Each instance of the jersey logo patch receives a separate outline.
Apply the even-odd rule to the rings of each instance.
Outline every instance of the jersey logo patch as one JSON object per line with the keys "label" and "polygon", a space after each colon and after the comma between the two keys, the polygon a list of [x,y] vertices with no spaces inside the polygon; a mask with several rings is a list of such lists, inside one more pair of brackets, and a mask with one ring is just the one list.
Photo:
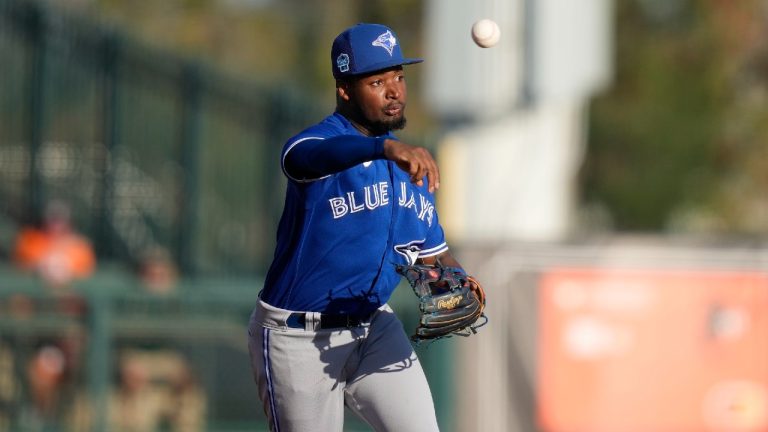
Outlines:
{"label": "jersey logo patch", "polygon": [[390,56],[392,56],[394,48],[397,44],[397,40],[391,32],[391,31],[387,30],[386,32],[382,34],[375,40],[372,43],[373,46],[377,46],[386,49]]}
{"label": "jersey logo patch", "polygon": [[412,265],[416,264],[419,254],[425,241],[425,239],[421,240],[417,240],[411,241],[405,244],[397,245],[394,246],[395,251],[399,254],[406,258],[408,265]]}
{"label": "jersey logo patch", "polygon": [[363,163],[363,165],[365,168],[369,167],[372,163],[372,161],[367,161]]}

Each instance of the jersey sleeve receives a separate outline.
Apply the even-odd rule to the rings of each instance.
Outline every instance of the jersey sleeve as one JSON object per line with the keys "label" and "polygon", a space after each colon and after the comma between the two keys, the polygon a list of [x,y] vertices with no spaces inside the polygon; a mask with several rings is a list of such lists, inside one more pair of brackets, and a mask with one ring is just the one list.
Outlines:
{"label": "jersey sleeve", "polygon": [[370,137],[350,135],[340,135],[328,137],[310,135],[297,137],[289,141],[284,148],[281,163],[284,174],[289,178],[297,182],[308,182],[320,179],[341,171],[366,161],[383,158],[384,154],[383,145],[386,137]]}

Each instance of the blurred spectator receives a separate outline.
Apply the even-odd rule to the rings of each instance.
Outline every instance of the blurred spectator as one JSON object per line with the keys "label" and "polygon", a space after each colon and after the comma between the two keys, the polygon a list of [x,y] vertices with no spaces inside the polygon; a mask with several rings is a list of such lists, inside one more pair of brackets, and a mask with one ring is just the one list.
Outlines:
{"label": "blurred spectator", "polygon": [[166,294],[174,290],[176,286],[178,277],[178,272],[171,255],[165,248],[159,246],[155,246],[148,249],[141,257],[138,270],[138,276],[142,285],[147,291],[157,294]]}
{"label": "blurred spectator", "polygon": [[58,402],[58,390],[63,382],[66,366],[66,360],[63,351],[58,347],[51,345],[47,345],[40,348],[28,364],[27,371],[29,382],[29,388],[31,399],[35,408],[42,416],[47,417],[53,414]]}
{"label": "blurred spectator", "polygon": [[40,276],[50,285],[56,287],[66,285],[74,280],[87,278],[93,273],[96,263],[95,255],[90,241],[74,229],[71,224],[70,207],[61,201],[53,201],[47,205],[41,226],[26,226],[22,228],[16,239],[13,258],[17,265],[23,269],[34,272]]}
{"label": "blurred spectator", "polygon": [[119,366],[119,380],[118,387],[114,393],[110,403],[109,425],[111,430],[121,432],[150,432],[158,429],[165,411],[165,396],[161,390],[152,385],[148,368],[141,358],[135,354],[127,354],[122,357]]}
{"label": "blurred spectator", "polygon": [[169,418],[172,432],[201,431],[205,430],[205,421],[207,414],[207,398],[205,393],[195,377],[191,369],[185,365],[178,371],[178,375],[171,383],[170,417]]}
{"label": "blurred spectator", "polygon": [[205,427],[206,408],[207,402],[204,392],[194,379],[185,360],[175,352],[163,350],[151,352],[133,351],[127,352],[122,356],[118,367],[120,380],[111,400],[109,418],[110,430],[118,432],[147,432],[159,430],[168,430],[178,432],[190,432],[203,431]]}
{"label": "blurred spectator", "polygon": [[53,345],[43,345],[34,354],[26,365],[26,375],[29,395],[28,404],[23,407],[19,422],[22,429],[31,431],[46,430],[56,425],[61,418],[62,392],[66,368],[66,361],[64,353],[57,347]]}

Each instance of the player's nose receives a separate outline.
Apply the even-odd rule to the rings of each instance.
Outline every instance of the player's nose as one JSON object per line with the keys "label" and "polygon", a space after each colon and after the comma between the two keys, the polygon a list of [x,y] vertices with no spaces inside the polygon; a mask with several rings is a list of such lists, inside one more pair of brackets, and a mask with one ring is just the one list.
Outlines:
{"label": "player's nose", "polygon": [[391,82],[387,84],[386,95],[387,99],[394,99],[396,100],[401,98],[402,93],[402,89],[400,88],[400,84],[396,82]]}

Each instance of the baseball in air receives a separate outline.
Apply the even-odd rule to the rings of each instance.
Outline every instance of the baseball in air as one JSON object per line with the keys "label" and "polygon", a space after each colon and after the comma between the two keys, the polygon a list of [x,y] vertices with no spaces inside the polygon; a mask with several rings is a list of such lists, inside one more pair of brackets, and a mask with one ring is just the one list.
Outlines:
{"label": "baseball in air", "polygon": [[474,42],[479,46],[483,48],[490,48],[497,44],[500,38],[500,29],[498,25],[495,21],[488,19],[481,19],[473,24],[471,31],[471,35]]}

